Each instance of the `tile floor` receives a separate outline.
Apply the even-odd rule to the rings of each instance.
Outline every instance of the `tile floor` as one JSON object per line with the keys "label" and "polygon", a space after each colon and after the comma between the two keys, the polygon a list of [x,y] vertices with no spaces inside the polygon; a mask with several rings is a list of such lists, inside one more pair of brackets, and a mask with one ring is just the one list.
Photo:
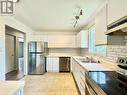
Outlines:
{"label": "tile floor", "polygon": [[25,87],[25,95],[79,95],[75,84],[71,73],[47,73],[43,75],[32,75],[25,77],[26,86]]}

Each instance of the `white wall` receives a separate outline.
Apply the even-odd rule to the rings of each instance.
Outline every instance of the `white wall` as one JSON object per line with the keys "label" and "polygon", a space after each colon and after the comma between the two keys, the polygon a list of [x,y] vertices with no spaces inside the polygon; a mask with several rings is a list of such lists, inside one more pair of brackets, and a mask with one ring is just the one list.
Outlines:
{"label": "white wall", "polygon": [[[12,16],[0,16],[0,60],[1,58],[0,67],[0,80],[5,80],[5,25],[7,25],[16,29],[25,33],[26,33],[26,47],[27,47],[27,43],[32,35],[33,31],[33,30],[19,21],[17,20]],[[25,65],[26,63],[25,68],[27,68],[27,64],[26,65],[27,61],[27,48],[25,50],[25,59],[26,57],[25,61]],[[27,69],[25,70],[25,74],[27,74]]]}
{"label": "white wall", "polygon": [[0,61],[1,59],[0,64],[0,80],[4,80],[5,78],[5,26],[1,18],[0,19]]}

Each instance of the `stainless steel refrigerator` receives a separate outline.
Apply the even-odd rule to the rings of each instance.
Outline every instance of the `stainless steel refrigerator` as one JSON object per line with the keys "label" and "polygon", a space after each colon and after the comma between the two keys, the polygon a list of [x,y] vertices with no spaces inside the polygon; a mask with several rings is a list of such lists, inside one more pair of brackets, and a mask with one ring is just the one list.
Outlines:
{"label": "stainless steel refrigerator", "polygon": [[29,53],[28,51],[28,62],[29,60],[28,65],[28,73],[29,75],[33,75],[44,74],[46,71],[46,56],[48,53],[48,43],[46,42],[37,42],[31,41],[33,42],[29,42],[28,49]]}

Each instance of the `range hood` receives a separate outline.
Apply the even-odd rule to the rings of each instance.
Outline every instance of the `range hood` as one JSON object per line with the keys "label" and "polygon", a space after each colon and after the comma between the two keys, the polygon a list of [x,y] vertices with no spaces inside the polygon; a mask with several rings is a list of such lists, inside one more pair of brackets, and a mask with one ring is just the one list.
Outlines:
{"label": "range hood", "polygon": [[108,25],[107,29],[109,30],[105,33],[108,35],[127,35],[127,16],[124,17],[109,25]]}

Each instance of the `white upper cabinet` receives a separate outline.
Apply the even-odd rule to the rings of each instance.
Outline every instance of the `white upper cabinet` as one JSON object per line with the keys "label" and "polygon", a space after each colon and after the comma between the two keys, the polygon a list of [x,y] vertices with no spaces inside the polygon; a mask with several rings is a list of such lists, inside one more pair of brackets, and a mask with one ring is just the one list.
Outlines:
{"label": "white upper cabinet", "polygon": [[43,41],[48,42],[48,48],[76,48],[76,35],[74,34],[70,35],[72,34],[67,35],[61,34],[51,34],[47,35],[49,34],[45,35],[39,34],[41,35],[37,34],[39,35],[34,35],[34,36],[33,40],[36,41]]}
{"label": "white upper cabinet", "polygon": [[114,22],[123,17],[127,15],[127,0],[108,0],[108,25]]}
{"label": "white upper cabinet", "polygon": [[76,41],[78,49],[79,48],[88,48],[88,31],[87,30],[83,30],[78,33],[77,34],[76,39],[77,37],[77,41]]}
{"label": "white upper cabinet", "polygon": [[49,48],[75,48],[76,46],[76,36],[74,35],[50,35],[52,36],[48,36]]}
{"label": "white upper cabinet", "polygon": [[96,34],[96,43],[95,41],[96,45],[103,45],[107,44],[107,35],[105,35],[105,33],[107,30],[107,15],[106,17],[107,6],[105,5],[98,13],[95,18],[95,22]]}

